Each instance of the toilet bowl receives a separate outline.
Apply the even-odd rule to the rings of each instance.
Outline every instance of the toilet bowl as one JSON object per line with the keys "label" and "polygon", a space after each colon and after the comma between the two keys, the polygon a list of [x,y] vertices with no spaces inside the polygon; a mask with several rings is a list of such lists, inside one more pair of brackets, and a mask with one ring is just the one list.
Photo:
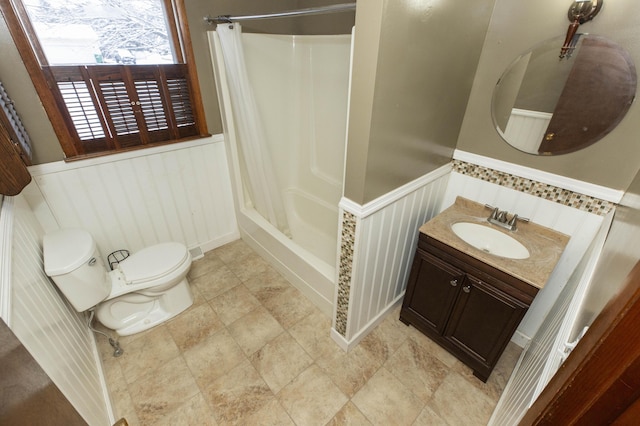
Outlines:
{"label": "toilet bowl", "polygon": [[173,242],[156,244],[136,252],[122,261],[111,271],[107,270],[93,238],[87,231],[80,229],[63,229],[46,234],[43,241],[45,271],[58,287],[76,310],[80,312],[94,308],[96,317],[103,325],[114,330],[122,336],[138,333],[166,321],[187,309],[194,302],[186,276],[193,260],[184,244]]}

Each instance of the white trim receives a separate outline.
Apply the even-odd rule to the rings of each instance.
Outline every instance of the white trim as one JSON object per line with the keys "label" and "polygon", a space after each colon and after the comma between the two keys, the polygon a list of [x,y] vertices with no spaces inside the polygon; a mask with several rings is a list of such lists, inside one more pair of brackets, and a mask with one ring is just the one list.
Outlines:
{"label": "white trim", "polygon": [[3,197],[0,206],[0,319],[1,317],[10,329],[11,327],[11,286],[12,254],[12,243],[14,215],[14,201],[13,197]]}
{"label": "white trim", "polygon": [[346,340],[344,336],[339,333],[332,326],[331,331],[331,337],[340,347],[342,349],[347,352],[357,345],[357,344],[380,324],[391,311],[401,304],[405,294],[404,290],[394,301],[381,311],[363,328],[350,340]]}
{"label": "white trim", "polygon": [[213,250],[226,244],[237,240],[241,238],[240,232],[237,228],[234,230],[226,234],[220,236],[212,240],[194,246],[188,247],[190,250],[195,248],[199,248],[203,253]]}
{"label": "white trim", "polygon": [[550,120],[553,114],[545,112],[513,108],[512,111],[512,115],[542,119]]}
{"label": "white trim", "polygon": [[105,375],[105,369],[99,352],[96,335],[88,326],[85,331],[91,335],[92,349],[95,365],[96,363],[100,385],[105,402],[107,414],[110,424],[116,424],[115,412],[112,400],[111,400]]}
{"label": "white trim", "polygon": [[363,205],[358,204],[344,196],[340,201],[339,206],[348,212],[353,214],[360,218],[365,218],[377,212],[403,198],[415,191],[444,176],[450,173],[452,169],[452,163],[447,163],[439,168],[412,181],[385,194]]}
{"label": "white trim", "polygon": [[589,196],[618,204],[621,201],[624,191],[610,188],[566,177],[511,163],[455,149],[453,158],[459,160],[486,167],[503,172],[530,179],[543,183],[548,184]]}
{"label": "white trim", "polygon": [[349,342],[338,332],[332,327],[330,331],[330,335],[331,337],[334,341],[343,351],[348,352],[348,351],[350,347]]}
{"label": "white trim", "polygon": [[522,348],[524,348],[530,343],[531,339],[532,338],[524,334],[518,330],[516,330],[511,339],[511,342]]}
{"label": "white trim", "polygon": [[37,176],[64,171],[77,169],[124,160],[168,152],[181,150],[209,144],[224,142],[224,134],[217,134],[210,137],[197,139],[189,141],[168,144],[150,148],[140,149],[82,160],[66,162],[61,161],[30,166],[27,168],[32,176]]}

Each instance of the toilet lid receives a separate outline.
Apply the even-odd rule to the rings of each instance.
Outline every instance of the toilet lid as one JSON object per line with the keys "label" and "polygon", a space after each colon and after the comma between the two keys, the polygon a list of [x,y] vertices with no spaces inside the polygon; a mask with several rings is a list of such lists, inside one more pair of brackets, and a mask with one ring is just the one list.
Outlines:
{"label": "toilet lid", "polygon": [[127,283],[139,283],[155,279],[161,276],[166,275],[176,269],[188,258],[189,254],[186,248],[183,244],[174,242],[164,243],[151,246],[137,252],[127,258],[118,265],[123,274]]}

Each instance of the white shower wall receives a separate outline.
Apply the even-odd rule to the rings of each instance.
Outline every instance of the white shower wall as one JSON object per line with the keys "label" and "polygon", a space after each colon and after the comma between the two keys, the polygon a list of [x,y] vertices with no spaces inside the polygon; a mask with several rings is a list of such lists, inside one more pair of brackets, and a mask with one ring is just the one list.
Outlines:
{"label": "white shower wall", "polygon": [[[338,205],[342,190],[346,130],[351,35],[312,36],[257,34],[244,33],[243,40],[247,69],[260,114],[268,146],[275,168],[278,185],[281,189],[293,240],[329,264],[335,265],[338,218]],[[311,241],[306,241],[307,235],[314,235]]]}

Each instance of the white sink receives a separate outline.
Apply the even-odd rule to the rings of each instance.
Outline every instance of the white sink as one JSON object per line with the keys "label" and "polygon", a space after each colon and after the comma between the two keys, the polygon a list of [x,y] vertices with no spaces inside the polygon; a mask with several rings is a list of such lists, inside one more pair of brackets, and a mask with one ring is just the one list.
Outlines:
{"label": "white sink", "polygon": [[527,259],[530,255],[528,249],[518,241],[504,233],[490,227],[476,223],[463,222],[459,222],[452,225],[452,229],[455,234],[467,243],[474,247],[492,255],[513,259]]}

